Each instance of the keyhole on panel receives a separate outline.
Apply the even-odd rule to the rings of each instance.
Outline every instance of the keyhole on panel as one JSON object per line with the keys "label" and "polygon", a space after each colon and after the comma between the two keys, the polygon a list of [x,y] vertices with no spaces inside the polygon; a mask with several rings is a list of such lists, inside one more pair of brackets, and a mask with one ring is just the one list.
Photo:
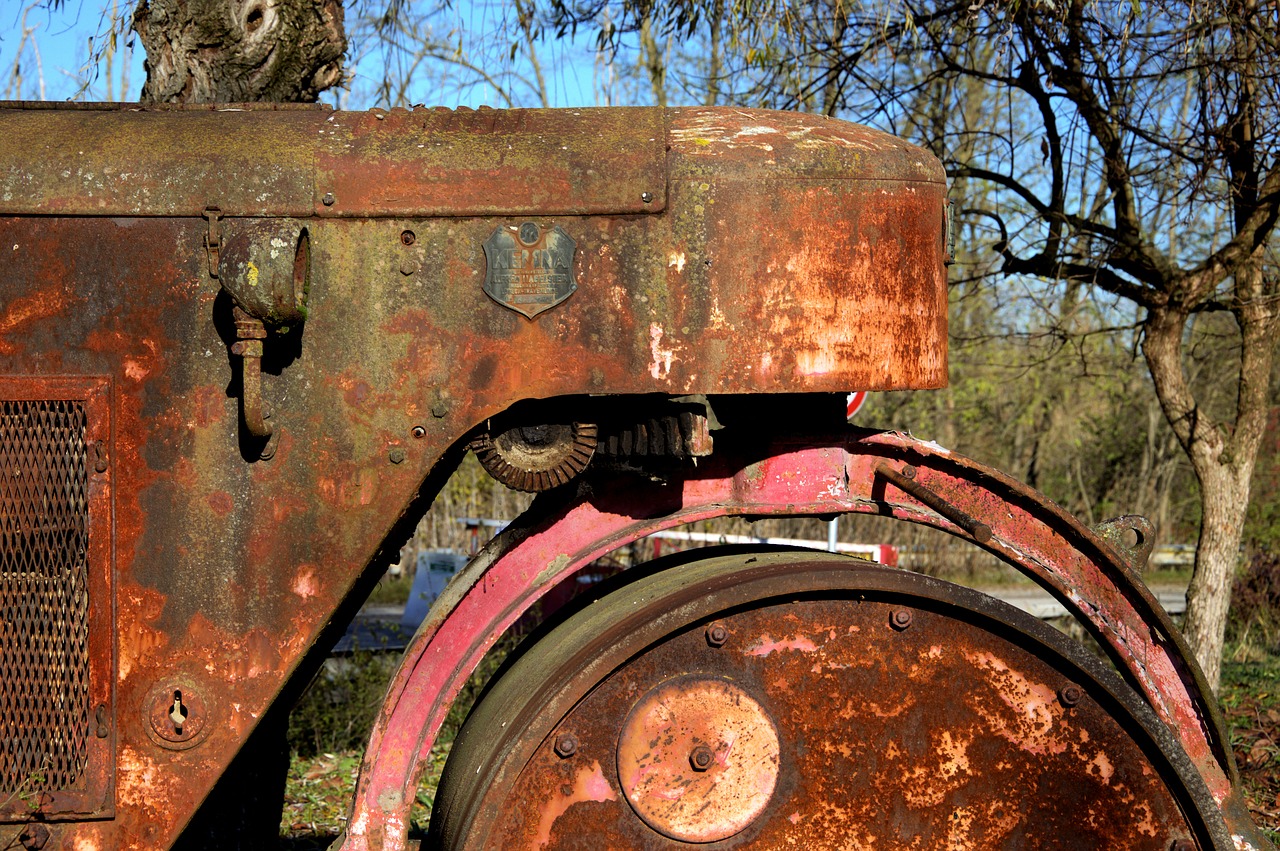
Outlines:
{"label": "keyhole on panel", "polygon": [[176,733],[181,735],[188,713],[188,709],[182,704],[182,695],[180,690],[174,690],[174,696],[173,703],[170,708],[169,717],[173,724]]}

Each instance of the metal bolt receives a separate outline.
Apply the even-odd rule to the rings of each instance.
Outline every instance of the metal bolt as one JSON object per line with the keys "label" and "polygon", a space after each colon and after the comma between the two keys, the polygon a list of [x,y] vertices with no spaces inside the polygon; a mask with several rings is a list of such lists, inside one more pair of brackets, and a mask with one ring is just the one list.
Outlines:
{"label": "metal bolt", "polygon": [[335,198],[333,193],[325,193],[322,198],[322,202],[324,206],[332,206],[335,202]]}
{"label": "metal bolt", "polygon": [[420,439],[424,437],[426,433],[425,427],[420,426],[414,426],[412,429],[412,436],[416,439]]}
{"label": "metal bolt", "polygon": [[654,198],[653,193],[645,191],[641,193],[641,199],[643,203],[648,204],[652,202]]}
{"label": "metal bolt", "polygon": [[449,405],[443,400],[434,403],[431,408],[431,413],[434,418],[443,418],[449,413]]}
{"label": "metal bolt", "polygon": [[893,611],[890,618],[890,623],[893,628],[900,631],[905,630],[910,627],[913,621],[913,615],[911,611],[902,609],[898,609]]}
{"label": "metal bolt", "polygon": [[692,751],[690,755],[690,762],[691,766],[695,771],[702,772],[708,770],[714,761],[714,752],[708,747],[704,745],[698,745]]}
{"label": "metal bolt", "polygon": [[401,262],[399,268],[402,275],[407,276],[411,276],[419,270],[419,264],[413,257],[406,257]]}
{"label": "metal bolt", "polygon": [[412,246],[416,240],[415,234],[410,230],[404,230],[400,236],[401,243],[406,246]]}
{"label": "metal bolt", "polygon": [[1084,691],[1079,685],[1072,683],[1068,683],[1061,688],[1058,694],[1060,701],[1064,706],[1071,707],[1076,705],[1081,701],[1084,696]]}
{"label": "metal bolt", "polygon": [[570,733],[563,733],[557,736],[554,745],[554,751],[560,758],[569,758],[576,754],[579,746],[579,744],[575,736]]}
{"label": "metal bolt", "polygon": [[405,460],[406,455],[403,449],[399,448],[393,448],[389,454],[389,459],[392,464],[400,464]]}
{"label": "metal bolt", "polygon": [[45,825],[38,823],[32,823],[25,827],[19,837],[23,847],[29,851],[38,851],[45,847],[50,837],[50,832]]}
{"label": "metal bolt", "polygon": [[917,470],[912,465],[907,465],[902,468],[901,474],[908,479],[915,479]]}
{"label": "metal bolt", "polygon": [[708,644],[713,647],[721,647],[726,643],[728,636],[727,630],[722,624],[713,624],[708,626],[705,633]]}

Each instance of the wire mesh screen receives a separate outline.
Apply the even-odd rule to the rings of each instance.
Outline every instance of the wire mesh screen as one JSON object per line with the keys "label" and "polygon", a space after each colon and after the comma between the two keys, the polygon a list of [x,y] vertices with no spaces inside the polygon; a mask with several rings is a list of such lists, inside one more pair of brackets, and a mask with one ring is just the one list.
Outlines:
{"label": "wire mesh screen", "polygon": [[90,723],[88,616],[88,498],[84,406],[77,401],[0,401],[0,800],[74,787],[85,769]]}

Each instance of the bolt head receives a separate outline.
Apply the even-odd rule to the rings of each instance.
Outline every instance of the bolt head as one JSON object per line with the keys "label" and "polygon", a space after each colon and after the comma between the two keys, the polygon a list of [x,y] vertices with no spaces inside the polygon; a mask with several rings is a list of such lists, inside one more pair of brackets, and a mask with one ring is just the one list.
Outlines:
{"label": "bolt head", "polygon": [[399,448],[395,448],[390,451],[389,455],[389,459],[392,464],[400,464],[405,460],[406,456],[404,450]]}
{"label": "bolt head", "polygon": [[707,627],[705,634],[707,642],[711,647],[721,647],[727,642],[728,634],[727,629],[721,624],[713,624]]}
{"label": "bolt head", "polygon": [[698,745],[692,751],[690,755],[690,762],[691,766],[695,771],[702,772],[708,770],[714,762],[714,753],[708,746],[702,745]]}
{"label": "bolt head", "polygon": [[322,198],[322,202],[324,206],[332,206],[335,202],[335,196],[331,193],[325,193]]}
{"label": "bolt head", "polygon": [[901,609],[893,611],[890,617],[891,626],[896,630],[901,631],[910,627],[913,621],[913,614],[909,610]]}
{"label": "bolt head", "polygon": [[563,733],[557,736],[554,745],[554,752],[563,759],[571,757],[577,753],[579,744],[575,736],[570,733]]}
{"label": "bolt head", "polygon": [[645,191],[641,193],[641,199],[643,203],[647,204],[652,203],[654,197],[653,193]]}
{"label": "bolt head", "polygon": [[403,245],[408,246],[414,245],[416,241],[416,236],[414,232],[410,230],[404,230],[400,236],[400,240]]}
{"label": "bolt head", "polygon": [[1084,691],[1079,685],[1072,683],[1068,683],[1059,690],[1059,700],[1064,706],[1071,707],[1076,705],[1084,698]]}

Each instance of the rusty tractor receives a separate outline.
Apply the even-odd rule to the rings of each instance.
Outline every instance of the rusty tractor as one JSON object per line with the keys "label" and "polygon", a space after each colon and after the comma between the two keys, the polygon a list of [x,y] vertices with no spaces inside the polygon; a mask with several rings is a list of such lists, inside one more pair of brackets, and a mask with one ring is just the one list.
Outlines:
{"label": "rusty tractor", "polygon": [[[818,116],[716,108],[337,112],[318,107],[0,104],[0,840],[12,847],[97,851],[194,846],[197,830],[245,848],[270,733],[467,450],[503,483],[539,496],[456,577],[410,642],[369,739],[341,851],[528,848],[1271,849],[1245,810],[1222,715],[1177,630],[1138,576],[1151,536],[1141,517],[1087,528],[1038,493],[981,464],[904,434],[853,429],[843,417],[846,391],[936,388],[946,384],[948,205],[943,169],[928,153],[883,133]],[[594,600],[538,630],[494,680],[453,743],[428,826],[409,817],[426,760],[457,693],[501,635],[551,588],[597,558],[658,530],[715,517],[831,516],[877,514],[950,532],[1021,570],[1063,602],[1105,651],[1106,661],[998,600],[920,575],[822,553],[734,548],[666,558],[622,572]]]}

